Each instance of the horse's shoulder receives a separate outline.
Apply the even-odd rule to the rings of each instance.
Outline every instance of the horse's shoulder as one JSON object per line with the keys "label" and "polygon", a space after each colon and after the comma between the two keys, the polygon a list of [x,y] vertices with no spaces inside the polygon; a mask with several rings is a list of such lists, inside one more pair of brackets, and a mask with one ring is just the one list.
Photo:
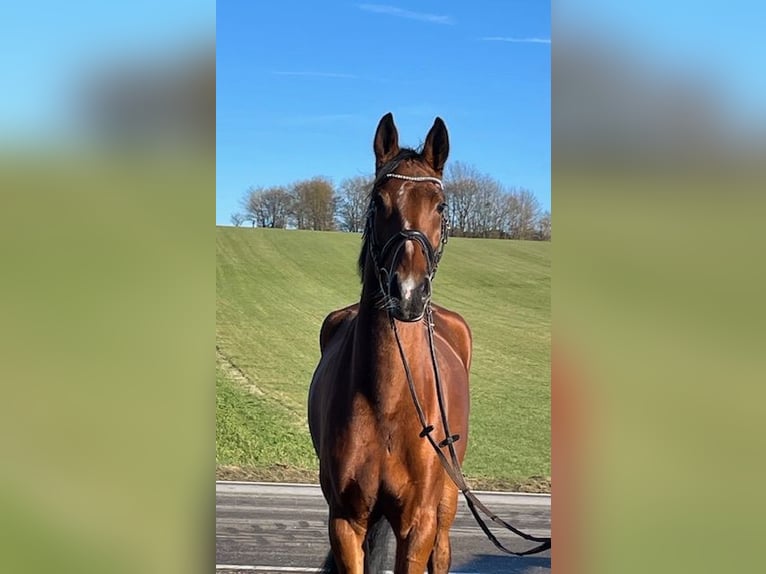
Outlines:
{"label": "horse's shoulder", "polygon": [[359,305],[360,304],[356,303],[333,311],[326,316],[320,330],[320,350],[323,352],[327,345],[337,332],[339,327],[345,323],[353,320],[358,313]]}
{"label": "horse's shoulder", "polygon": [[469,325],[460,314],[445,308],[437,305],[433,305],[434,325],[437,333],[455,350],[465,366],[466,370],[469,370],[471,361],[472,351],[472,334]]}

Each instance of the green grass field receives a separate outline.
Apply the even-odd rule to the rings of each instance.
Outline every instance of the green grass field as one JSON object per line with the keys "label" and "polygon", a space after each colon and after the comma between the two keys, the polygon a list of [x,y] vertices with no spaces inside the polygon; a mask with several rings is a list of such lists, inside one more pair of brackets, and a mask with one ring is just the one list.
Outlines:
{"label": "green grass field", "polygon": [[[319,357],[318,336],[321,323],[328,312],[358,300],[361,287],[355,266],[360,246],[359,234],[221,227],[217,229],[217,465],[240,467],[256,475],[278,468],[303,470],[306,477],[315,476],[316,465],[306,422],[306,400],[309,383]],[[471,411],[469,446],[465,464],[465,474],[483,484],[513,485],[550,474],[550,243],[452,238],[447,245],[434,286],[434,301],[462,314],[473,330],[474,351],[471,375]]]}

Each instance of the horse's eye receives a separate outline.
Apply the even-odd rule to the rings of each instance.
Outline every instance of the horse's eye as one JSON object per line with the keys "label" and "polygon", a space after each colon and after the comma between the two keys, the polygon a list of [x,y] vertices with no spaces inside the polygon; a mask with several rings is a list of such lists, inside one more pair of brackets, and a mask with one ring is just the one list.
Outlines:
{"label": "horse's eye", "polygon": [[436,208],[438,213],[440,214],[443,213],[443,212],[447,206],[447,204],[445,203],[439,203]]}

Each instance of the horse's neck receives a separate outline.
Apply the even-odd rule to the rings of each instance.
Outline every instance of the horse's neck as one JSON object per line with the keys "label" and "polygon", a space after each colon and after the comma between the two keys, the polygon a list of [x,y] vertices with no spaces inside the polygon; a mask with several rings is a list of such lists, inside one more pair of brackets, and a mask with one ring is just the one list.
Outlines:
{"label": "horse's neck", "polygon": [[[354,354],[352,370],[357,385],[363,387],[365,392],[384,402],[397,403],[404,396],[408,401],[410,396],[399,347],[389,318],[385,311],[377,309],[373,304],[366,304],[363,297],[357,319],[354,340]],[[429,353],[426,331],[422,322],[408,323],[397,322],[397,330],[402,348],[410,368],[415,371]],[[414,371],[413,375],[417,385],[419,378]]]}

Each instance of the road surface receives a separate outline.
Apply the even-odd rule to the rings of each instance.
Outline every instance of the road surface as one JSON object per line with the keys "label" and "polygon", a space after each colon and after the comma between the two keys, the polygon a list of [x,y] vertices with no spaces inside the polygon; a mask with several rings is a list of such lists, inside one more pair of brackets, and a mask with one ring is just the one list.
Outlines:
{"label": "road surface", "polygon": [[[318,486],[256,483],[216,482],[216,574],[241,574],[249,572],[264,574],[312,574],[321,572],[320,567],[329,548],[327,537],[327,507]],[[458,513],[451,531],[453,554],[451,572],[457,574],[534,574],[551,573],[550,551],[529,557],[514,557],[501,553],[485,537],[461,497]],[[524,531],[534,535],[550,536],[550,497],[546,495],[477,492],[479,499],[499,516]],[[496,535],[509,549],[522,550],[532,545],[506,531],[492,528]],[[391,536],[390,569],[393,558],[393,536]]]}

